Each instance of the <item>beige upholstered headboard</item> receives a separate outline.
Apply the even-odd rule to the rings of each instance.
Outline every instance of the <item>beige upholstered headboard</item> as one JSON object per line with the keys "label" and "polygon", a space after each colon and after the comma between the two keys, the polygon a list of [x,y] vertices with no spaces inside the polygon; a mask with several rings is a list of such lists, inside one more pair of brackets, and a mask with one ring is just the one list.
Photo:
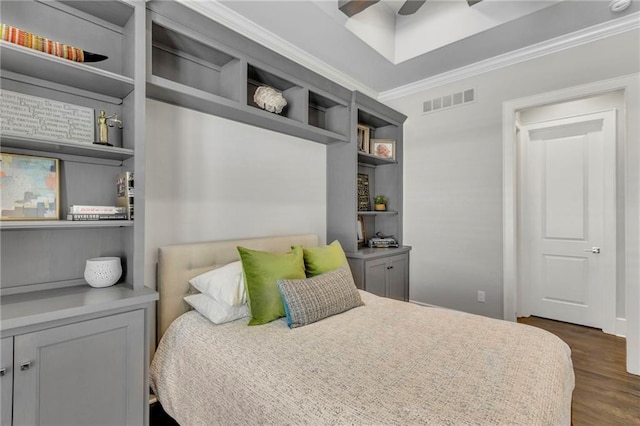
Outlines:
{"label": "beige upholstered headboard", "polygon": [[249,239],[183,244],[167,246],[159,248],[157,286],[160,295],[157,314],[157,338],[158,342],[170,324],[179,316],[190,309],[189,305],[182,299],[190,290],[189,279],[217,267],[239,260],[239,256],[236,247],[241,246],[257,250],[277,252],[288,252],[292,245],[301,245],[305,247],[317,247],[319,240],[317,235],[298,235],[296,236],[272,237]]}

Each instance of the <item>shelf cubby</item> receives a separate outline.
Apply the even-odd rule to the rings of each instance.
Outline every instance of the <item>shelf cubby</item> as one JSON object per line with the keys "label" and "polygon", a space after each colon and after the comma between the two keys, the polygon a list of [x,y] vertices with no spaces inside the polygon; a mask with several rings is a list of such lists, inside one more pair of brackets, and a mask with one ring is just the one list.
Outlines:
{"label": "shelf cubby", "polygon": [[348,106],[326,96],[324,96],[313,91],[309,91],[308,116],[308,121],[310,125],[320,128],[343,134],[349,134],[349,110]]}
{"label": "shelf cubby", "polygon": [[237,88],[243,79],[241,60],[209,44],[194,39],[197,35],[191,34],[190,30],[173,26],[164,26],[154,21],[152,25],[152,75],[193,89],[239,102],[242,98],[241,93]]}
{"label": "shelf cubby", "polygon": [[281,92],[288,103],[278,115],[284,117],[292,119],[299,122],[306,123],[307,119],[304,110],[308,102],[308,92],[303,88],[298,85],[270,72],[264,70],[250,64],[248,64],[247,73],[247,105],[263,110],[254,101],[254,95],[257,89],[261,86],[269,86]]}
{"label": "shelf cubby", "polygon": [[2,57],[2,70],[33,78],[79,89],[121,99],[127,96],[134,88],[133,79],[125,76],[51,55],[0,40],[0,57]]}

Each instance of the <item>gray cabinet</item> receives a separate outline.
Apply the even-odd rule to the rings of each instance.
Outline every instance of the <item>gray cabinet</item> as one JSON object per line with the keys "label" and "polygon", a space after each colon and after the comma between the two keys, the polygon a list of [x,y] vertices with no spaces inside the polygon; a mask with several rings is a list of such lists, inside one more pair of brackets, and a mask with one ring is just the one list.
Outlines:
{"label": "gray cabinet", "polygon": [[[8,372],[2,378],[2,425],[33,425],[37,424],[66,425],[139,425],[144,423],[145,350],[144,327],[145,316],[143,308],[133,311],[18,335],[2,339],[2,365]],[[13,371],[13,386],[10,378]]]}
{"label": "gray cabinet", "polygon": [[13,382],[13,338],[9,337],[0,339],[0,417],[0,425],[12,425],[12,406],[13,394],[12,390]]}
{"label": "gray cabinet", "polygon": [[406,246],[398,249],[364,249],[355,255],[348,252],[347,256],[357,287],[374,294],[399,300],[408,301],[409,295],[409,252],[410,248]]}

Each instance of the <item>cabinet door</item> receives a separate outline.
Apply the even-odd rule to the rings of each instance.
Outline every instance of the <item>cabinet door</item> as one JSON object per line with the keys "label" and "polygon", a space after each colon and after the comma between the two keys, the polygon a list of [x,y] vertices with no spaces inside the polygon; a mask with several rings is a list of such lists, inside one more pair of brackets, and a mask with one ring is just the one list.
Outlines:
{"label": "cabinet door", "polygon": [[408,300],[407,288],[408,278],[408,255],[404,254],[388,258],[387,270],[388,274],[388,297],[399,300],[406,301]]}
{"label": "cabinet door", "polygon": [[44,330],[15,337],[15,363],[17,370],[14,379],[14,425],[138,425],[144,423],[144,315],[142,310],[125,313]]}
{"label": "cabinet door", "polygon": [[8,337],[0,339],[0,389],[1,393],[0,400],[0,425],[5,426],[10,426],[12,421],[12,410],[13,360],[13,337]]}
{"label": "cabinet door", "polygon": [[365,291],[375,294],[379,296],[386,297],[387,295],[387,258],[382,258],[380,259],[366,261],[365,266]]}

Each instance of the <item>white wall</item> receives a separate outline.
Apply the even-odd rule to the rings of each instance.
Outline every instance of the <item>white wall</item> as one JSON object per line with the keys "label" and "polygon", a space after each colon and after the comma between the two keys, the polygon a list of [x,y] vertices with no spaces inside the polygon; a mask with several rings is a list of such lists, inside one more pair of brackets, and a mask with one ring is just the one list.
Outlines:
{"label": "white wall", "polygon": [[146,208],[147,213],[145,238],[147,286],[156,288],[155,271],[158,247],[171,244],[268,236],[312,233],[318,235],[323,243],[326,235],[326,147],[320,144],[190,110],[147,99]]}
{"label": "white wall", "polygon": [[[503,317],[502,243],[502,104],[506,101],[587,83],[640,72],[640,33],[636,30],[493,71],[437,88],[390,101],[389,105],[409,116],[405,126],[404,159],[404,242],[412,247],[410,298],[416,301],[438,305],[499,318]],[[476,103],[423,115],[422,102],[431,98],[469,89],[476,88]],[[477,302],[477,290],[486,291],[486,303]],[[629,120],[629,126],[638,126],[637,120]]]}

